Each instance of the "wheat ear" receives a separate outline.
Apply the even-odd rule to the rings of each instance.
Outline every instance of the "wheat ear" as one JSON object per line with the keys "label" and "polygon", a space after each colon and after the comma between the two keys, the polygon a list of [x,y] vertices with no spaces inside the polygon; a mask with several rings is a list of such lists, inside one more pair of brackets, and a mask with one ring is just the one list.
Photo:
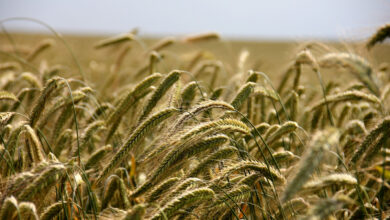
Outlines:
{"label": "wheat ear", "polygon": [[46,39],[42,41],[27,55],[27,56],[26,60],[31,62],[32,61],[41,53],[43,52],[54,45],[54,41],[51,39]]}
{"label": "wheat ear", "polygon": [[366,45],[367,49],[371,49],[373,47],[377,44],[383,41],[390,36],[390,24],[386,24],[378,29],[375,33],[375,34],[371,36],[371,37],[368,41]]}
{"label": "wheat ear", "polygon": [[177,121],[175,126],[173,130],[175,131],[181,127],[184,123],[186,121],[189,119],[194,117],[202,112],[212,109],[220,109],[229,110],[233,111],[234,109],[232,106],[225,102],[221,101],[205,101],[196,106],[187,112],[181,115]]}
{"label": "wheat ear", "polygon": [[265,164],[260,162],[252,161],[242,161],[240,162],[232,165],[223,170],[223,172],[221,176],[213,181],[217,183],[227,176],[234,172],[246,170],[252,170],[257,172],[261,174],[268,179],[273,180],[276,182],[284,183],[285,182],[285,178],[275,169],[273,167],[269,167]]}
{"label": "wheat ear", "polygon": [[383,118],[382,122],[377,125],[375,129],[374,129],[368,134],[360,145],[357,149],[358,149],[354,154],[351,159],[351,163],[355,165],[358,161],[366,151],[369,146],[371,146],[371,144],[375,142],[375,141],[381,133],[385,132],[388,133],[388,131],[390,128],[390,118],[388,117],[384,119]]}
{"label": "wheat ear", "polygon": [[38,214],[37,213],[36,208],[34,204],[30,202],[21,202],[18,207],[19,214],[22,220],[23,219],[28,219],[39,220]]}
{"label": "wheat ear", "polygon": [[201,202],[214,198],[215,192],[208,188],[200,188],[190,191],[186,192],[179,196],[175,198],[167,204],[161,209],[161,211],[154,215],[151,219],[154,220],[163,219],[165,215],[165,217],[170,218],[174,215],[176,211],[185,206],[190,205],[196,202],[200,203]]}
{"label": "wheat ear", "polygon": [[169,108],[156,113],[151,116],[137,127],[133,133],[129,136],[127,140],[122,146],[111,161],[103,170],[99,177],[98,176],[97,182],[101,181],[105,177],[110,174],[113,169],[121,163],[128,153],[149,130],[155,127],[163,121],[171,116],[178,111],[177,109]]}
{"label": "wheat ear", "polygon": [[98,49],[113,45],[117,45],[125,42],[134,40],[134,34],[130,33],[125,33],[127,34],[123,34],[116,36],[112,37],[99,41],[95,46],[96,49]]}
{"label": "wheat ear", "polygon": [[179,78],[181,74],[181,72],[177,70],[173,70],[172,72],[167,75],[158,87],[154,92],[148,101],[144,109],[140,118],[140,122],[146,118],[157,104],[157,103],[168,90]]}
{"label": "wheat ear", "polygon": [[131,210],[127,211],[126,216],[121,220],[141,220],[145,219],[142,217],[145,215],[146,211],[146,206],[143,204],[136,204]]}
{"label": "wheat ear", "polygon": [[334,173],[336,174],[331,174],[327,176],[319,178],[318,180],[315,180],[307,182],[303,187],[304,190],[309,191],[317,191],[322,189],[333,185],[336,186],[353,186],[357,184],[357,182],[356,178],[349,174],[345,173]]}
{"label": "wheat ear", "polygon": [[154,202],[161,198],[162,194],[167,191],[173,186],[181,179],[177,177],[173,177],[164,181],[153,189],[148,197],[147,201],[150,202]]}
{"label": "wheat ear", "polygon": [[183,39],[184,42],[189,43],[195,43],[205,41],[214,40],[218,40],[220,39],[220,35],[218,33],[212,32],[207,32],[209,33],[204,33],[188,36]]}
{"label": "wheat ear", "polygon": [[20,78],[24,80],[31,85],[32,88],[36,88],[41,89],[42,86],[40,80],[35,74],[28,72],[23,72],[20,76]]}
{"label": "wheat ear", "polygon": [[28,137],[26,140],[26,144],[31,158],[34,163],[38,163],[44,160],[43,152],[42,154],[43,149],[42,145],[35,131],[29,125],[25,125],[25,131],[27,132],[28,136]]}
{"label": "wheat ear", "polygon": [[160,164],[160,165],[150,176],[147,181],[135,190],[131,196],[134,198],[137,197],[152,187],[156,179],[160,176],[167,170],[175,164],[184,159],[197,153],[197,152],[201,152],[208,148],[215,148],[225,143],[229,138],[225,135],[216,135],[210,137],[191,146],[183,149],[182,150],[180,144],[177,148],[170,151]]}
{"label": "wheat ear", "polygon": [[340,93],[333,95],[327,96],[327,101],[323,100],[311,106],[309,110],[307,111],[313,111],[327,104],[328,103],[333,103],[335,104],[346,101],[364,101],[375,104],[380,105],[381,103],[380,99],[373,95],[358,91],[354,90],[356,91],[348,91],[341,93]]}
{"label": "wheat ear", "polygon": [[163,76],[159,73],[155,73],[142,80],[137,86],[136,84],[135,88],[128,92],[126,96],[120,102],[113,113],[110,116],[107,121],[107,124],[112,124],[125,114],[134,102],[139,96],[141,94]]}
{"label": "wheat ear", "polygon": [[190,106],[196,95],[197,83],[193,81],[189,83],[183,88],[183,90],[181,94],[181,106],[179,106],[183,109],[187,109]]}
{"label": "wheat ear", "polygon": [[49,206],[45,208],[45,209],[41,215],[40,214],[40,219],[43,220],[49,220],[53,219],[60,214],[64,207],[65,205],[66,207],[68,203],[66,202],[56,202]]}
{"label": "wheat ear", "polygon": [[253,91],[253,90],[256,85],[256,83],[251,82],[247,82],[249,83],[244,84],[239,90],[236,96],[231,103],[232,106],[238,111],[244,102],[250,95]]}
{"label": "wheat ear", "polygon": [[305,183],[310,177],[310,176],[319,165],[321,163],[324,152],[327,147],[327,142],[326,137],[322,137],[319,131],[313,138],[309,152],[305,156],[305,157],[301,159],[298,170],[293,178],[286,187],[283,193],[282,200],[281,198],[282,203],[288,201],[294,194],[300,190]]}
{"label": "wheat ear", "polygon": [[226,159],[232,156],[236,153],[237,153],[237,149],[233,147],[225,147],[220,149],[200,162],[196,167],[191,170],[187,176],[190,177],[195,177],[199,175],[202,172],[206,170],[210,167],[220,162],[220,160]]}
{"label": "wheat ear", "polygon": [[94,134],[100,130],[104,130],[106,129],[104,121],[98,120],[100,121],[96,121],[88,125],[84,132],[81,136],[81,139],[79,148],[74,150],[73,152],[73,156],[76,157],[79,151],[81,152],[88,144],[92,138]]}
{"label": "wheat ear", "polygon": [[113,150],[112,146],[111,145],[107,145],[103,147],[102,147],[92,154],[87,161],[85,165],[85,170],[92,169],[96,164],[100,162],[100,161],[105,155]]}
{"label": "wheat ear", "polygon": [[56,184],[59,179],[61,179],[64,174],[66,167],[60,164],[56,164],[58,165],[53,165],[49,167],[46,171],[42,172],[33,182],[28,185],[23,189],[18,197],[18,199],[23,201],[30,200],[35,197],[38,193],[42,193],[43,189],[47,190],[51,187]]}
{"label": "wheat ear", "polygon": [[329,216],[334,212],[342,208],[344,206],[343,205],[351,203],[351,199],[344,195],[338,195],[337,197],[324,199],[320,201],[314,206],[309,209],[308,214],[306,217],[302,218],[303,220],[320,219],[328,219]]}
{"label": "wheat ear", "polygon": [[[73,131],[70,129],[65,129],[60,135],[58,139],[54,148],[54,153],[58,158],[61,154],[61,153],[65,147],[66,147],[69,142],[70,144],[72,139],[72,135]],[[68,149],[71,150],[71,149],[72,148]]]}
{"label": "wheat ear", "polygon": [[11,196],[11,197],[6,198],[2,204],[2,206],[0,209],[0,220],[6,220],[10,218],[13,214],[14,212],[18,212],[18,203],[15,197]]}
{"label": "wheat ear", "polygon": [[0,91],[0,100],[11,100],[17,102],[19,102],[18,98],[12,93],[11,93],[7,91]]}
{"label": "wheat ear", "polygon": [[149,50],[150,51],[157,51],[157,52],[170,46],[176,42],[176,39],[172,37],[167,37],[159,41],[152,46],[151,47]]}
{"label": "wheat ear", "polygon": [[46,101],[47,101],[49,97],[52,93],[58,86],[58,84],[61,79],[57,77],[54,77],[47,82],[45,87],[41,93],[41,94],[36,104],[32,109],[30,116],[30,124],[33,129],[36,123],[39,119],[46,105]]}
{"label": "wheat ear", "polygon": [[295,122],[290,121],[286,122],[281,126],[274,132],[269,136],[267,137],[266,141],[268,145],[272,145],[276,140],[280,139],[283,135],[293,132],[299,127],[297,123]]}

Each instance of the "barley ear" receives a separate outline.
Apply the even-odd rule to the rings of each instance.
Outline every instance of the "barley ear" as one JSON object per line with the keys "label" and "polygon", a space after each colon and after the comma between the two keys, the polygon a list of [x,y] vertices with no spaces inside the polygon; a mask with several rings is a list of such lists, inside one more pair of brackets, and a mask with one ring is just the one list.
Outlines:
{"label": "barley ear", "polygon": [[51,39],[46,39],[42,41],[27,55],[27,56],[26,60],[31,62],[32,61],[41,53],[43,52],[54,45],[55,42]]}
{"label": "barley ear", "polygon": [[220,162],[221,160],[226,159],[232,156],[236,153],[237,153],[237,149],[233,147],[225,147],[220,149],[206,158],[202,161],[194,168],[191,170],[187,176],[190,177],[195,177],[199,175],[202,172],[206,170],[210,167]]}
{"label": "barley ear", "polygon": [[19,101],[17,97],[12,93],[5,91],[0,91],[0,100],[11,100],[17,102]]}
{"label": "barley ear", "polygon": [[188,191],[179,196],[175,198],[163,207],[158,213],[154,215],[151,219],[154,220],[164,219],[164,217],[170,218],[174,215],[176,211],[185,206],[186,206],[190,205],[196,202],[198,204],[210,199],[214,198],[215,192],[208,188],[200,188],[190,191]]}
{"label": "barley ear", "polygon": [[177,70],[174,70],[168,74],[154,92],[148,101],[143,111],[139,121],[143,121],[150,113],[157,104],[157,103],[168,90],[179,78],[181,74],[181,72]]}
{"label": "barley ear", "polygon": [[[65,129],[60,135],[58,139],[54,148],[54,152],[55,156],[59,157],[61,154],[61,153],[67,145],[69,143],[71,143],[72,137],[72,132],[74,132],[70,129]],[[71,148],[68,149],[71,150]]]}
{"label": "barley ear", "polygon": [[188,147],[184,147],[183,148],[184,144],[178,146],[177,148],[170,151],[162,161],[157,169],[155,169],[147,180],[133,192],[131,196],[134,198],[137,197],[151,188],[154,184],[157,179],[166,171],[175,164],[179,163],[180,161],[192,156],[207,149],[211,149],[216,148],[220,146],[225,143],[229,138],[225,135],[214,135]]}
{"label": "barley ear", "polygon": [[103,147],[102,147],[92,154],[88,160],[87,161],[85,165],[85,170],[91,169],[100,162],[100,161],[105,155],[113,150],[112,146],[111,145],[107,145]]}
{"label": "barley ear", "polygon": [[322,177],[316,180],[310,181],[305,184],[304,183],[303,190],[308,191],[316,191],[324,189],[325,187],[334,186],[339,186],[337,187],[344,186],[354,186],[358,183],[355,177],[349,174],[345,173],[334,173],[336,174],[331,174],[327,176]]}
{"label": "barley ear", "polygon": [[241,106],[244,102],[249,96],[253,91],[253,90],[256,85],[256,83],[251,82],[247,82],[249,83],[244,84],[239,90],[236,96],[231,103],[231,104],[235,109],[239,110]]}
{"label": "barley ear", "polygon": [[209,33],[204,33],[188,36],[183,39],[184,42],[189,43],[196,43],[205,41],[214,40],[218,40],[220,39],[220,35],[218,33],[212,32],[207,32]]}
{"label": "barley ear", "polygon": [[365,101],[374,104],[380,105],[381,103],[380,99],[373,95],[362,92],[356,90],[354,91],[348,91],[328,96],[326,102],[324,99],[317,103],[311,106],[309,111],[313,111],[318,109],[322,107],[328,103],[338,104],[338,103],[346,101]]}
{"label": "barley ear", "polygon": [[14,212],[18,212],[18,203],[15,197],[11,196],[11,197],[6,198],[2,204],[2,206],[0,210],[0,220],[6,220],[10,218],[13,214]]}
{"label": "barley ear", "polygon": [[115,109],[115,111],[111,114],[107,120],[107,124],[111,125],[111,124],[115,122],[125,114],[131,106],[144,91],[154,84],[157,80],[161,78],[162,75],[158,73],[154,73],[143,80],[137,85],[136,84],[135,88],[128,92],[126,96],[121,101]]}
{"label": "barley ear", "polygon": [[39,220],[38,214],[37,213],[36,208],[34,204],[30,202],[21,202],[19,205],[18,210],[19,208],[19,212],[21,219],[28,219]]}
{"label": "barley ear", "polygon": [[301,159],[297,172],[293,178],[288,184],[285,189],[283,193],[281,201],[283,203],[289,200],[301,189],[305,182],[309,179],[311,175],[319,165],[322,160],[324,152],[327,147],[327,141],[326,137],[323,137],[319,131],[313,138],[312,143],[309,145],[311,146],[307,153],[305,157]]}
{"label": "barley ear", "polygon": [[320,219],[328,219],[329,216],[334,212],[341,209],[346,204],[352,204],[351,199],[344,195],[339,195],[332,198],[330,198],[324,199],[320,201],[314,206],[309,209],[308,214],[306,217],[302,218],[303,220]]}
{"label": "barley ear", "polygon": [[99,41],[95,46],[96,49],[98,49],[113,45],[117,45],[122,43],[134,40],[134,34],[130,33],[125,33],[127,34],[123,34],[116,36],[112,37]]}
{"label": "barley ear", "polygon": [[32,160],[34,163],[38,163],[44,160],[43,152],[43,148],[41,143],[35,131],[29,125],[25,125],[25,129],[27,133],[28,137],[26,140],[26,144],[28,148],[28,151]]}
{"label": "barley ear", "polygon": [[145,215],[146,211],[146,206],[143,204],[136,204],[131,210],[127,211],[126,216],[121,220],[141,220],[145,219],[142,217]]}
{"label": "barley ear", "polygon": [[84,132],[81,136],[81,142],[79,148],[74,150],[73,155],[75,158],[77,155],[79,150],[81,152],[89,143],[92,138],[94,134],[100,130],[104,130],[106,129],[104,121],[98,120],[88,125]]}
{"label": "barley ear", "polygon": [[371,144],[375,142],[375,141],[382,132],[386,132],[387,134],[385,135],[388,135],[390,127],[390,118],[388,117],[384,119],[383,119],[381,123],[380,123],[365,137],[363,141],[357,149],[357,150],[354,154],[351,159],[351,164],[356,164],[358,161],[366,151],[369,146],[371,146]]}
{"label": "barley ear", "polygon": [[116,175],[112,175],[107,178],[105,185],[103,189],[104,190],[102,194],[103,194],[102,197],[101,209],[103,210],[108,207],[109,204],[111,200],[114,196],[115,192],[118,188],[118,183],[117,179],[119,179],[120,178]]}
{"label": "barley ear", "polygon": [[166,48],[170,46],[176,42],[176,39],[172,37],[166,37],[159,41],[150,48],[149,51],[157,51],[157,52]]}
{"label": "barley ear", "polygon": [[16,113],[14,112],[0,112],[0,127],[2,130],[4,126],[5,128],[5,124],[6,126],[10,120]]}
{"label": "barley ear", "polygon": [[181,127],[185,122],[191,118],[193,118],[202,112],[209,111],[207,110],[214,109],[220,109],[234,111],[234,107],[225,102],[221,101],[205,101],[194,107],[187,112],[181,115],[178,119],[173,129],[175,131]]}
{"label": "barley ear", "polygon": [[268,137],[266,141],[268,145],[272,145],[275,141],[279,139],[284,135],[295,131],[299,126],[296,122],[289,121],[287,122],[286,122],[273,133]]}
{"label": "barley ear", "polygon": [[62,178],[65,172],[65,168],[64,166],[60,164],[56,164],[51,166],[45,171],[40,174],[36,179],[25,187],[21,192],[18,197],[19,200],[26,201],[30,200],[36,196],[37,194],[42,193],[45,188],[46,192],[48,190],[57,183],[59,183],[57,181]]}
{"label": "barley ear", "polygon": [[181,94],[181,106],[179,106],[183,109],[187,109],[190,106],[196,95],[197,83],[193,81],[193,82],[188,83],[183,89],[182,93]]}
{"label": "barley ear", "polygon": [[172,108],[168,108],[156,113],[150,117],[140,124],[128,138],[126,142],[124,143],[111,161],[103,170],[97,180],[98,183],[105,177],[111,173],[114,168],[118,166],[127,155],[130,150],[139,142],[142,137],[144,137],[149,130],[155,127],[178,111],[177,109]]}
{"label": "barley ear", "polygon": [[46,208],[45,209],[41,215],[40,214],[40,219],[43,220],[49,220],[53,219],[58,215],[60,214],[63,209],[63,208],[67,206],[67,202],[56,202]]}
{"label": "barley ear", "polygon": [[375,34],[371,36],[371,37],[368,41],[366,45],[367,49],[371,49],[373,47],[377,44],[383,41],[390,36],[390,24],[386,24],[378,29],[375,33]]}
{"label": "barley ear", "polygon": [[58,84],[61,79],[57,77],[54,77],[47,82],[45,87],[42,91],[40,96],[35,105],[32,109],[30,116],[30,126],[34,128],[36,123],[39,119],[46,105],[46,103],[48,99],[51,94],[58,86]]}
{"label": "barley ear", "polygon": [[35,74],[28,72],[23,72],[20,77],[24,80],[31,85],[32,88],[36,88],[41,89],[42,86],[40,80]]}
{"label": "barley ear", "polygon": [[155,188],[150,194],[147,200],[149,202],[154,202],[161,198],[162,194],[167,191],[180,180],[178,177],[174,177],[166,180],[159,185],[155,187]]}

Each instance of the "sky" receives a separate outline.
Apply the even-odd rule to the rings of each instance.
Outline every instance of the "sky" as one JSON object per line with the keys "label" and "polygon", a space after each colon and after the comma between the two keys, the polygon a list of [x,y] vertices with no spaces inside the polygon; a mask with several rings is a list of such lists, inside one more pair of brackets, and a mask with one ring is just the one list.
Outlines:
{"label": "sky", "polygon": [[[344,40],[348,39],[357,40],[367,37],[380,26],[386,23],[390,23],[390,0],[265,0],[197,0],[191,1],[183,0],[67,0],[0,0],[0,20],[15,17],[25,17],[37,19],[46,23],[59,32],[65,34],[114,34],[126,32],[138,26],[141,35],[152,36],[182,35],[210,31],[215,31],[228,38],[243,39],[267,39],[296,40],[303,39],[326,40]],[[43,32],[47,30],[42,26],[30,21],[20,20],[6,20],[3,24],[7,30],[18,31]]]}

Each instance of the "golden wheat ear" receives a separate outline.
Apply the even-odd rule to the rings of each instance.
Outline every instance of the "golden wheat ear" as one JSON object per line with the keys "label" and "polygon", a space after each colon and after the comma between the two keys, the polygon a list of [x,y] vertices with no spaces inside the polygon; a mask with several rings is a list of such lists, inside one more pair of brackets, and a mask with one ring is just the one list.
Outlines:
{"label": "golden wheat ear", "polygon": [[344,205],[350,204],[352,203],[350,198],[344,195],[339,195],[332,198],[329,198],[323,199],[318,202],[308,210],[307,216],[302,219],[327,219],[334,212],[342,209]]}
{"label": "golden wheat ear", "polygon": [[358,162],[366,152],[368,148],[374,144],[375,144],[375,140],[383,133],[386,137],[389,134],[388,131],[390,127],[390,118],[388,117],[384,119],[367,135],[366,136],[363,141],[357,149],[353,155],[350,161],[351,166],[352,165],[356,165]]}
{"label": "golden wheat ear", "polygon": [[11,100],[17,102],[19,101],[17,97],[14,94],[7,91],[0,91],[0,100]]}
{"label": "golden wheat ear", "polygon": [[323,158],[324,152],[327,148],[327,140],[320,131],[319,131],[313,139],[309,149],[305,156],[301,160],[298,167],[299,167],[297,172],[293,178],[286,187],[284,191],[281,199],[282,203],[283,203],[289,200],[300,190],[310,177],[311,175],[320,164]]}
{"label": "golden wheat ear", "polygon": [[44,39],[28,54],[26,60],[30,62],[34,60],[38,55],[51,47],[55,44],[55,41],[52,39]]}
{"label": "golden wheat ear", "polygon": [[116,36],[112,37],[99,41],[95,46],[96,49],[104,48],[104,47],[116,45],[126,42],[134,40],[134,34],[130,33],[125,33],[127,34],[123,34]]}
{"label": "golden wheat ear", "polygon": [[192,103],[196,95],[197,85],[197,83],[193,81],[189,83],[183,88],[180,97],[181,95],[181,101],[180,108],[184,110],[188,109],[188,108]]}
{"label": "golden wheat ear", "polygon": [[113,169],[117,167],[123,160],[131,149],[139,142],[142,137],[144,137],[149,130],[155,127],[162,122],[173,115],[175,113],[179,110],[172,108],[168,108],[156,113],[147,119],[137,127],[133,133],[129,136],[127,140],[122,146],[108,165],[107,164],[96,181],[98,182],[102,181],[105,177],[111,173]]}
{"label": "golden wheat ear", "polygon": [[46,103],[50,96],[58,87],[62,80],[62,79],[58,77],[55,77],[47,81],[45,88],[42,91],[40,96],[32,110],[30,114],[30,126],[34,128],[42,113],[46,105]]}
{"label": "golden wheat ear", "polygon": [[215,32],[208,32],[210,33],[205,33],[197,34],[185,37],[183,40],[183,42],[190,43],[194,43],[206,41],[213,40],[219,40],[221,38],[219,34]]}
{"label": "golden wheat ear", "polygon": [[45,208],[41,215],[40,214],[40,219],[43,220],[49,220],[53,219],[61,213],[62,213],[63,208],[67,206],[68,204],[67,202],[63,201],[59,202],[57,202]]}
{"label": "golden wheat ear", "polygon": [[11,196],[11,197],[6,198],[2,204],[2,206],[0,210],[0,219],[4,220],[10,217],[11,216],[13,216],[15,212],[18,212],[18,203],[15,197]]}
{"label": "golden wheat ear", "polygon": [[154,92],[148,101],[145,107],[144,108],[139,120],[141,122],[148,116],[155,107],[160,99],[163,97],[168,90],[175,82],[179,80],[181,73],[181,72],[177,70],[173,70],[165,77],[161,83]]}
{"label": "golden wheat ear", "polygon": [[176,38],[172,37],[168,37],[164,38],[157,42],[152,46],[150,47],[149,51],[154,51],[159,52],[159,51],[164,49],[172,45],[177,41]]}
{"label": "golden wheat ear", "polygon": [[19,216],[20,214],[21,219],[39,219],[36,208],[34,204],[35,203],[27,202],[21,202],[18,207]]}
{"label": "golden wheat ear", "polygon": [[168,203],[157,213],[150,219],[155,220],[162,219],[165,217],[164,216],[168,218],[172,217],[179,209],[187,205],[194,204],[195,202],[199,204],[200,203],[213,199],[215,195],[214,191],[208,188],[199,188],[194,190],[186,192],[179,196],[175,198]]}
{"label": "golden wheat ear", "polygon": [[371,37],[368,41],[366,45],[367,49],[369,49],[369,50],[377,44],[382,42],[387,38],[390,36],[390,24],[386,24],[378,29],[375,33],[375,34],[371,36]]}
{"label": "golden wheat ear", "polygon": [[129,210],[127,211],[126,216],[122,219],[125,220],[140,220],[144,219],[143,216],[145,215],[146,211],[146,205],[144,204],[138,204],[134,206]]}

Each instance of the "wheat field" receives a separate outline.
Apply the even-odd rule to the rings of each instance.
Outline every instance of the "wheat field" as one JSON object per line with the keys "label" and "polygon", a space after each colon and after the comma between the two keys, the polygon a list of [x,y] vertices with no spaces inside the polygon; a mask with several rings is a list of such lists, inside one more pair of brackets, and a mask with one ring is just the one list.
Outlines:
{"label": "wheat field", "polygon": [[51,35],[1,34],[0,39],[0,219],[277,219],[385,219],[390,217],[390,118],[389,114],[390,76],[389,66],[390,46],[382,41],[389,36],[390,25],[381,28],[364,42],[328,43],[315,42],[281,43],[230,42],[216,33],[208,33],[150,40],[139,37],[136,30],[112,37],[63,37],[56,33]]}

